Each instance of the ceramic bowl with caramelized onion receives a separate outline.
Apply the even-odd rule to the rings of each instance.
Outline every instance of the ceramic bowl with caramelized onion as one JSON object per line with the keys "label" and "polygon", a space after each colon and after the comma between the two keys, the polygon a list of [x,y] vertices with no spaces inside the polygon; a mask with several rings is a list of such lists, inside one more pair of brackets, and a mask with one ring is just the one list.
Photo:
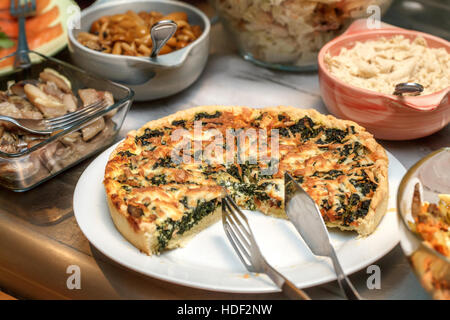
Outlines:
{"label": "ceramic bowl with caramelized onion", "polygon": [[166,14],[155,11],[145,12],[147,11],[136,12],[129,10],[122,14],[116,14],[109,16],[104,16],[93,22],[89,32],[80,32],[77,37],[78,41],[85,46],[93,50],[100,52],[121,55],[144,57],[148,58],[151,54],[153,45],[152,41],[151,32],[152,26],[159,22],[169,20],[174,22],[177,27],[176,31],[163,47],[159,50],[159,55],[167,54],[183,48],[193,42],[201,36],[202,30],[199,25],[193,25],[189,24],[188,17],[185,12],[173,12]]}
{"label": "ceramic bowl with caramelized onion", "polygon": [[[69,50],[76,65],[99,76],[125,85],[135,92],[135,99],[140,101],[157,99],[172,95],[185,89],[195,82],[202,72],[206,64],[209,52],[209,45],[210,23],[206,15],[195,7],[182,2],[167,0],[119,0],[103,3],[99,1],[81,13],[80,29],[69,30]],[[131,39],[123,38],[122,41],[113,41],[96,42],[96,36],[91,43],[87,38],[91,30],[103,27],[94,25],[106,17],[115,16],[119,18],[124,16],[141,13],[140,19],[147,20],[149,28],[152,21],[151,12],[167,17],[174,13],[185,15],[189,27],[179,24],[178,29],[183,30],[185,38],[180,34],[175,43],[166,45],[163,52],[155,58],[150,58],[148,50],[151,46],[143,40],[150,30],[142,30],[143,37],[139,38],[145,42],[137,43]],[[182,40],[189,37],[189,32],[193,33],[194,37],[193,41],[183,42]]]}

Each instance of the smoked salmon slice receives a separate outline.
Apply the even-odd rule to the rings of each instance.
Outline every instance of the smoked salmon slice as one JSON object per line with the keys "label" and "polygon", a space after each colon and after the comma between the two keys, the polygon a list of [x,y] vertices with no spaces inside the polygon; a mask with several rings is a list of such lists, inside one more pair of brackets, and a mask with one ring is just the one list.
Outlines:
{"label": "smoked salmon slice", "polygon": [[[43,45],[57,38],[63,34],[63,28],[61,23],[54,26],[48,27],[37,32],[31,32],[27,36],[29,48],[32,50],[36,50]],[[6,49],[0,49],[0,58],[4,57],[16,51],[16,46]],[[9,58],[0,62],[0,68],[12,65],[15,58]]]}
{"label": "smoked salmon slice", "polygon": [[32,50],[36,49],[45,44],[57,38],[63,34],[63,28],[61,23],[58,24],[54,26],[48,27],[38,32],[34,32],[30,33],[30,38],[29,36],[28,43],[31,50]]}
{"label": "smoked salmon slice", "polygon": [[[53,8],[47,11],[40,15],[30,18],[26,20],[26,30],[27,34],[33,32],[37,32],[42,30],[46,28],[51,24],[58,19],[59,15],[59,6],[54,6]],[[0,19],[0,30],[5,33],[11,38],[18,38],[18,24],[16,20],[12,20]]]}

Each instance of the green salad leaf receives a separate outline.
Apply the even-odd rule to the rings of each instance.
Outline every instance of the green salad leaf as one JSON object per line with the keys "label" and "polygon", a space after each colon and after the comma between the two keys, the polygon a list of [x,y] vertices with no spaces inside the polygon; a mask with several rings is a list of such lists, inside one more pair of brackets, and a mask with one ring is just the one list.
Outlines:
{"label": "green salad leaf", "polygon": [[13,47],[15,43],[3,32],[0,31],[0,48],[7,49]]}

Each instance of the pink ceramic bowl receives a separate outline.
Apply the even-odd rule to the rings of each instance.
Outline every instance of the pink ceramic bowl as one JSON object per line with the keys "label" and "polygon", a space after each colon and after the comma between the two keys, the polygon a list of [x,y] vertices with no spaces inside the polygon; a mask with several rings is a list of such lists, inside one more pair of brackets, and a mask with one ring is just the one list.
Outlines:
{"label": "pink ceramic bowl", "polygon": [[363,126],[377,138],[389,140],[408,140],[423,137],[439,131],[450,122],[450,104],[449,97],[450,87],[432,94],[421,96],[409,96],[403,97],[375,92],[350,85],[331,75],[324,62],[325,55],[329,53],[333,56],[339,54],[341,48],[352,48],[357,41],[361,42],[382,37],[390,38],[395,35],[401,35],[412,40],[419,36],[425,38],[430,48],[445,48],[450,53],[450,43],[443,39],[424,33],[400,28],[382,23],[380,29],[368,29],[365,18],[354,22],[345,33],[326,44],[321,50],[318,57],[320,91],[325,104],[330,112],[340,118],[352,120]]}

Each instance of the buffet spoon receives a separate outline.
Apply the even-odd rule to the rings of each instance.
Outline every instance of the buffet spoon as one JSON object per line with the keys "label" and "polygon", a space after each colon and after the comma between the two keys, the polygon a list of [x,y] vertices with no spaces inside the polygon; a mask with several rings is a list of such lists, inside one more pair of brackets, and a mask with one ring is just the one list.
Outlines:
{"label": "buffet spoon", "polygon": [[177,25],[174,21],[170,20],[161,20],[153,25],[150,32],[152,41],[152,50],[150,56],[151,60],[152,59],[156,58],[160,51],[171,37],[173,36],[177,29]]}
{"label": "buffet spoon", "polygon": [[170,69],[175,67],[184,61],[185,56],[178,56],[175,51],[175,61],[173,58],[168,60],[165,57],[163,62],[159,53],[166,44],[169,39],[174,35],[177,29],[177,24],[171,20],[162,20],[151,26],[150,33],[152,41],[152,49],[149,57],[143,59],[139,56],[139,60],[133,60],[137,57],[120,57],[128,60],[129,67],[130,66],[137,69],[137,72],[132,73],[126,81],[115,81],[128,85],[141,85],[146,83],[156,75],[154,68],[161,68]]}
{"label": "buffet spoon", "polygon": [[402,95],[405,93],[413,94],[418,95],[422,92],[423,92],[424,88],[421,84],[413,82],[406,82],[404,83],[400,83],[395,86],[394,95]]}

